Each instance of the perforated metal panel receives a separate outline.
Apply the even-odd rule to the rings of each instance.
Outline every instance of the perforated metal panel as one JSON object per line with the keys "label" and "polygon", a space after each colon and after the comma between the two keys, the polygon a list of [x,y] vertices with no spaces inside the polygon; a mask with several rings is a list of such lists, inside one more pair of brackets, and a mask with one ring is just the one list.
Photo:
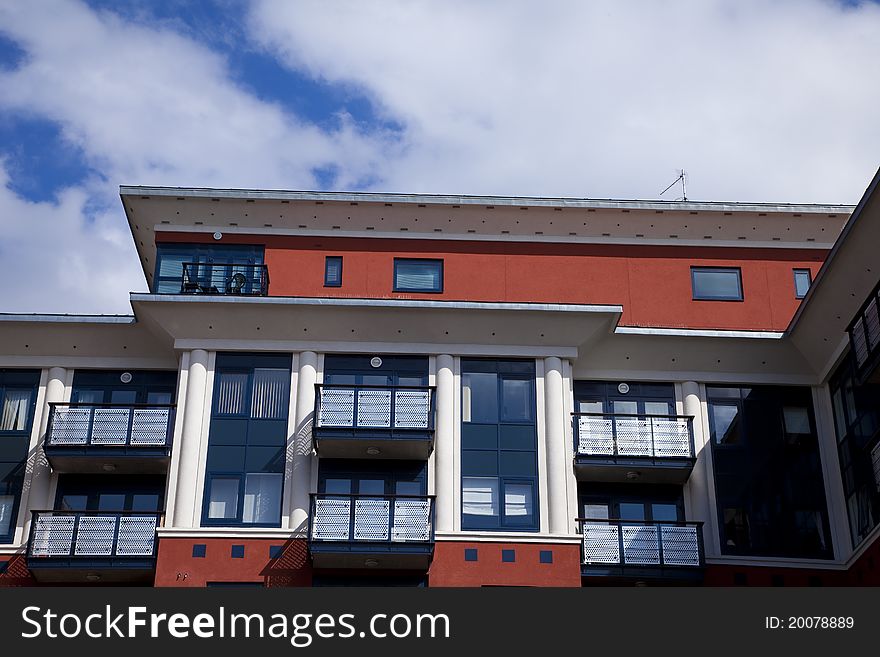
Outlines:
{"label": "perforated metal panel", "polygon": [[314,514],[311,527],[313,540],[340,541],[349,539],[351,516],[351,501],[347,499],[320,498],[315,501]]}
{"label": "perforated metal panel", "polygon": [[389,539],[390,509],[390,501],[385,499],[357,499],[355,503],[354,532],[354,540],[365,541],[384,541]]}
{"label": "perforated metal panel", "polygon": [[877,491],[880,492],[880,442],[871,450],[871,455],[874,477]]}
{"label": "perforated metal panel", "polygon": [[621,529],[625,564],[660,564],[658,535],[657,526],[630,525],[623,525]]}
{"label": "perforated metal panel", "polygon": [[676,418],[652,418],[651,422],[653,429],[655,456],[660,457],[676,457],[685,458],[692,457],[688,420]]}
{"label": "perforated metal panel", "polygon": [[78,520],[77,535],[73,554],[80,556],[112,556],[114,538],[117,520],[117,516],[80,516]]}
{"label": "perforated metal panel", "polygon": [[590,416],[579,416],[578,421],[578,453],[585,455],[614,455],[613,422],[611,418]]}
{"label": "perforated metal panel", "polygon": [[71,550],[73,534],[76,519],[75,515],[45,515],[41,514],[36,517],[30,548],[30,555],[44,557],[57,556],[68,556]]}
{"label": "perforated metal panel", "polygon": [[392,541],[428,541],[430,537],[430,500],[410,499],[412,500],[394,500],[394,518],[391,537]]}
{"label": "perforated metal panel", "polygon": [[880,343],[880,315],[878,315],[878,306],[877,299],[875,296],[871,301],[866,308],[864,315],[867,341],[869,349],[874,350]]}
{"label": "perforated metal panel", "polygon": [[861,366],[867,359],[869,352],[863,320],[860,316],[852,328],[851,334],[854,352],[858,365]]}
{"label": "perforated metal panel", "polygon": [[616,564],[620,562],[619,528],[615,525],[611,525],[595,523],[583,523],[583,540],[584,564]]}
{"label": "perforated metal panel", "polygon": [[170,418],[170,409],[165,408],[161,409],[133,409],[130,445],[155,445],[160,446],[166,444],[168,433],[168,426]]}
{"label": "perforated metal panel", "polygon": [[126,445],[130,416],[130,409],[124,408],[96,408],[94,411],[91,438],[91,444],[106,446],[121,445]]}
{"label": "perforated metal panel", "polygon": [[430,390],[396,390],[395,398],[394,426],[398,428],[427,428],[429,424],[430,404]]}
{"label": "perforated metal panel", "polygon": [[376,427],[385,428],[390,427],[391,417],[391,390],[358,390],[358,402],[357,425],[361,427]]}
{"label": "perforated metal panel", "polygon": [[88,439],[91,414],[91,408],[66,408],[62,407],[55,409],[53,417],[49,444],[60,445],[77,445],[86,444]]}
{"label": "perforated metal panel", "polygon": [[153,516],[121,516],[119,520],[119,526],[116,553],[120,556],[153,556],[154,552],[157,518]]}
{"label": "perforated metal panel", "polygon": [[691,566],[700,566],[700,554],[698,538],[698,528],[687,526],[673,526],[661,525],[660,532],[663,550],[663,563],[668,565]]}
{"label": "perforated metal panel", "polygon": [[355,393],[354,389],[321,388],[320,404],[318,422],[318,426],[333,427],[352,427],[354,419],[354,401]]}
{"label": "perforated metal panel", "polygon": [[619,455],[632,456],[652,456],[651,426],[648,420],[639,418],[615,418],[617,447]]}

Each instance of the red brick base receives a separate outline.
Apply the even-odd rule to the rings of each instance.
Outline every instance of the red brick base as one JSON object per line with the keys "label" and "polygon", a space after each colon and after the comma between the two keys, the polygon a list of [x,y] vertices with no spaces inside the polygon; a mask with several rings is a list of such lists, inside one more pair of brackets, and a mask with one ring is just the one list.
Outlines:
{"label": "red brick base", "polygon": [[[434,587],[525,586],[560,587],[581,587],[580,564],[580,546],[575,544],[498,543],[445,541],[437,541],[435,548],[434,559],[429,571],[429,586]],[[477,561],[465,561],[465,549],[476,549]],[[502,550],[513,550],[514,562],[506,562],[502,560]],[[552,563],[541,563],[540,556],[541,551],[552,553]]]}

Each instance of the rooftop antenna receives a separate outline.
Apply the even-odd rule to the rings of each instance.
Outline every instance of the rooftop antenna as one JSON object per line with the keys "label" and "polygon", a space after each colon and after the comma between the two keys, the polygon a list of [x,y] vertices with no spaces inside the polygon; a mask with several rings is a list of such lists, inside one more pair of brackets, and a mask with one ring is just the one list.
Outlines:
{"label": "rooftop antenna", "polygon": [[681,181],[682,193],[682,197],[675,200],[687,201],[686,184],[686,171],[680,168],[678,177],[668,186],[660,193],[660,197],[661,196],[671,189],[674,186]]}

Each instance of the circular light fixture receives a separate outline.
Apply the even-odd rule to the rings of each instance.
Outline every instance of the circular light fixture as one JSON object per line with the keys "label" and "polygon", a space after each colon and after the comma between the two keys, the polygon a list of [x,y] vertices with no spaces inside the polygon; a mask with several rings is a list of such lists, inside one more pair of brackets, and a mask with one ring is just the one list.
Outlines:
{"label": "circular light fixture", "polygon": [[102,470],[106,472],[112,472],[116,471],[116,466],[113,464],[108,463],[102,465]]}
{"label": "circular light fixture", "polygon": [[618,386],[618,392],[621,394],[628,394],[630,390],[630,386],[626,383],[620,383]]}
{"label": "circular light fixture", "polygon": [[369,558],[364,561],[364,564],[366,567],[373,568],[377,567],[379,565],[379,561],[375,559]]}
{"label": "circular light fixture", "polygon": [[373,368],[380,368],[383,362],[381,358],[379,357],[373,357],[370,362],[370,363]]}
{"label": "circular light fixture", "polygon": [[100,581],[101,577],[99,574],[95,573],[88,573],[86,576],[86,580],[89,581],[95,582],[96,581]]}
{"label": "circular light fixture", "polygon": [[640,477],[640,473],[636,471],[629,471],[625,474],[627,480],[636,480]]}
{"label": "circular light fixture", "polygon": [[379,455],[381,451],[378,447],[372,446],[368,447],[367,446],[366,453],[367,455],[374,456]]}
{"label": "circular light fixture", "polygon": [[131,382],[133,378],[132,374],[129,372],[123,372],[120,376],[120,381],[123,383],[127,384]]}
{"label": "circular light fixture", "polygon": [[222,239],[223,236],[221,232],[219,231],[217,231],[213,233],[213,238],[218,241]]}

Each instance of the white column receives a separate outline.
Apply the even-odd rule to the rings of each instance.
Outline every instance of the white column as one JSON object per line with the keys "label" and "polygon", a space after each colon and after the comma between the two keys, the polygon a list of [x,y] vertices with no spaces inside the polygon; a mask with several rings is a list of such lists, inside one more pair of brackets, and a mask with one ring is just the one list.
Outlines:
{"label": "white column", "polygon": [[308,517],[312,475],[311,471],[312,455],[312,431],[315,402],[315,385],[317,381],[317,367],[318,359],[316,353],[309,351],[299,354],[299,370],[297,380],[295,433],[292,460],[290,503],[291,513],[288,527],[293,531],[301,530],[306,527]]}
{"label": "white column", "polygon": [[561,360],[556,357],[544,358],[545,435],[546,442],[549,520],[549,533],[567,534],[569,527],[568,513],[565,436],[565,414],[564,391]]}
{"label": "white column", "polygon": [[201,450],[202,425],[206,398],[208,353],[200,348],[190,352],[184,413],[177,471],[178,475],[175,493],[173,527],[195,527],[197,488],[200,484],[198,475]]}
{"label": "white column", "polygon": [[434,455],[435,459],[436,529],[440,531],[454,531],[454,500],[456,485],[454,470],[455,456],[454,433],[454,403],[455,393],[454,370],[454,358],[449,355],[438,355],[436,361],[436,415]]}
{"label": "white column", "polygon": [[852,538],[848,518],[848,512],[840,465],[836,430],[830,393],[827,385],[812,387],[814,411],[817,426],[818,444],[822,468],[830,527],[835,559],[842,561],[848,560],[853,553]]}
{"label": "white column", "polygon": [[686,520],[704,522],[704,547],[707,555],[718,554],[716,523],[716,515],[713,508],[712,482],[709,437],[704,430],[703,401],[701,397],[699,383],[688,381],[682,384],[683,405],[684,415],[693,416],[693,426],[694,447],[697,458],[695,466],[686,486],[686,493],[690,499],[690,517]]}
{"label": "white column", "polygon": [[43,451],[43,447],[50,419],[51,408],[49,404],[53,402],[65,402],[65,391],[68,372],[65,368],[54,367],[49,369],[46,387],[46,394],[40,418],[40,424],[39,439],[34,451],[33,463],[31,475],[30,488],[28,495],[28,510],[42,510],[51,509],[53,505],[50,499],[51,479],[51,471]]}

